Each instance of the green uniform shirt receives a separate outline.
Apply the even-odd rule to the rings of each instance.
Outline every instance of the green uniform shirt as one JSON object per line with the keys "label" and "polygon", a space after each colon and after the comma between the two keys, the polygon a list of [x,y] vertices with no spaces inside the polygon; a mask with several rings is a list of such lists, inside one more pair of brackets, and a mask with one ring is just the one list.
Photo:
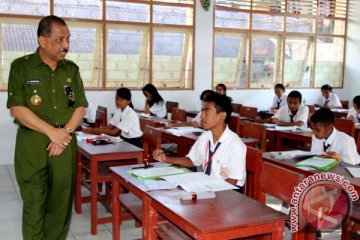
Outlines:
{"label": "green uniform shirt", "polygon": [[[56,126],[60,126],[64,125],[68,122],[76,108],[80,106],[87,107],[88,104],[85,96],[84,89],[78,66],[74,62],[67,60],[60,61],[55,71],[52,71],[50,67],[42,61],[39,55],[39,49],[34,53],[17,59],[12,62],[9,76],[8,89],[8,95],[7,108],[14,106],[24,106],[28,108],[40,118],[51,125]],[[66,87],[71,87],[74,94],[75,103],[73,107],[69,107],[69,97],[65,90]],[[40,105],[34,106],[31,102],[31,97],[38,95],[42,100]]]}

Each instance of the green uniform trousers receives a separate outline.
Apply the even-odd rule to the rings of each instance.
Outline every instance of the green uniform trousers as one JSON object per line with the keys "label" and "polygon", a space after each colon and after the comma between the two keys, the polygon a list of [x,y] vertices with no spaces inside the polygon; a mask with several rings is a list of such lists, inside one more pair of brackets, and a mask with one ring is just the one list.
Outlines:
{"label": "green uniform trousers", "polygon": [[74,185],[76,169],[76,139],[75,135],[69,145],[59,157],[49,157],[46,149],[50,141],[46,135],[40,133],[23,127],[19,127],[17,134],[15,154],[15,171],[17,180],[23,201],[23,217],[22,228],[24,240],[59,240],[66,239],[69,228],[71,216]]}

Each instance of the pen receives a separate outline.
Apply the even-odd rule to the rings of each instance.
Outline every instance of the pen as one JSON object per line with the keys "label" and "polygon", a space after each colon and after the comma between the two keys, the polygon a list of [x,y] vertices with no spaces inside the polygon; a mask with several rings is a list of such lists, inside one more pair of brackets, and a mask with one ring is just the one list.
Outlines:
{"label": "pen", "polygon": [[151,167],[155,167],[154,166],[153,164],[150,164],[146,162],[145,164],[144,162],[144,166],[134,167],[131,169],[139,169],[143,168],[146,169]]}

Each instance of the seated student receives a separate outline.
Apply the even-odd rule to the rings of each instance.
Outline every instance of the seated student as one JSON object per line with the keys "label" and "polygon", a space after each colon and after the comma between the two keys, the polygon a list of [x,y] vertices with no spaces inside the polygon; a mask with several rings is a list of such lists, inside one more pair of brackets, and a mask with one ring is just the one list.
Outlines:
{"label": "seated student", "polygon": [[205,97],[202,105],[201,122],[203,129],[208,130],[201,135],[192,147],[188,155],[181,158],[167,157],[161,149],[153,151],[153,156],[155,160],[162,162],[174,164],[186,167],[192,167],[202,165],[205,173],[216,178],[220,178],[224,179],[228,182],[239,187],[243,187],[246,177],[246,166],[245,168],[246,147],[237,134],[231,131],[227,125],[230,119],[232,110],[231,99],[226,96],[217,94],[210,94]]}
{"label": "seated student", "polygon": [[152,84],[147,84],[142,88],[143,93],[146,98],[145,102],[144,113],[149,114],[151,114],[161,118],[167,118],[167,111],[165,103],[163,99],[158,92],[157,88]]}
{"label": "seated student", "polygon": [[302,96],[300,92],[295,90],[292,90],[287,97],[287,105],[284,106],[279,109],[275,114],[275,115],[270,118],[262,120],[258,118],[256,119],[258,123],[259,122],[266,123],[264,122],[271,123],[275,123],[282,126],[307,126],[307,121],[309,112],[309,108],[308,107],[301,104],[302,100]]}
{"label": "seated student", "polygon": [[98,128],[83,128],[83,133],[94,134],[105,134],[113,136],[118,136],[120,135],[123,140],[138,147],[142,148],[142,132],[140,129],[140,122],[138,117],[136,113],[133,109],[131,101],[131,91],[127,88],[119,88],[116,92],[116,97],[115,101],[117,109],[114,115],[106,127]]}
{"label": "seated student", "polygon": [[95,123],[96,115],[96,108],[89,100],[88,102],[88,107],[86,108],[86,112],[84,118],[84,123],[86,123],[93,127]]}
{"label": "seated student", "polygon": [[[166,126],[166,128],[176,127],[183,126],[192,126],[196,128],[197,127],[201,127],[201,112],[199,112],[192,120],[191,122],[173,123],[168,123]],[[200,98],[200,100],[203,102],[204,99],[207,95],[215,93],[214,91],[210,90],[205,90],[201,93]]]}
{"label": "seated student", "polygon": [[336,108],[342,108],[342,105],[338,96],[334,93],[332,93],[332,88],[330,85],[326,84],[321,87],[321,91],[322,95],[318,98],[314,105],[317,107]]}
{"label": "seated student", "polygon": [[357,151],[354,138],[344,133],[339,131],[334,127],[335,119],[333,112],[327,108],[322,108],[317,111],[311,116],[310,120],[312,124],[312,130],[314,134],[312,140],[311,152],[321,154],[338,159],[346,163],[353,164],[360,164],[360,157]]}
{"label": "seated student", "polygon": [[285,93],[285,88],[283,84],[276,84],[274,87],[275,97],[274,95],[273,104],[271,110],[271,112],[275,113],[281,107],[286,105],[287,100],[287,96]]}
{"label": "seated student", "polygon": [[227,89],[225,85],[221,83],[219,83],[219,85],[218,83],[216,87],[215,90],[216,88],[216,93],[220,94],[221,95],[226,95],[226,91]]}
{"label": "seated student", "polygon": [[353,120],[354,123],[360,123],[360,96],[355,96],[353,100],[353,107],[350,109],[348,114],[347,115],[347,119]]}

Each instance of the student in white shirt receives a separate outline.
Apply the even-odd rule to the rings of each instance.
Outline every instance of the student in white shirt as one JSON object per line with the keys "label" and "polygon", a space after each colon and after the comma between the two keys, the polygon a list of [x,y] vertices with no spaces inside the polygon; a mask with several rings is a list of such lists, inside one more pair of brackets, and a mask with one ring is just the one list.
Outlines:
{"label": "student in white shirt", "polygon": [[321,87],[321,91],[322,95],[320,96],[319,97],[314,105],[317,107],[336,108],[342,108],[342,105],[338,96],[334,93],[332,93],[332,88],[330,85],[326,84]]}
{"label": "student in white shirt", "polygon": [[167,111],[165,103],[163,99],[160,95],[156,87],[152,84],[147,84],[142,88],[143,93],[146,98],[145,102],[144,111],[145,114],[151,114],[161,118],[167,118]]}
{"label": "student in white shirt", "polygon": [[287,96],[285,93],[285,88],[283,84],[276,84],[274,87],[275,96],[274,96],[272,108],[271,107],[271,112],[275,113],[281,107],[286,105],[287,103]]}
{"label": "student in white shirt", "polygon": [[360,157],[357,150],[354,138],[348,135],[343,132],[338,131],[334,126],[335,122],[334,114],[330,109],[326,108],[321,108],[312,115],[310,119],[312,124],[312,130],[314,134],[312,138],[312,143],[311,152],[320,154],[340,160],[346,163],[353,164],[355,165],[360,163]]}
{"label": "student in white shirt", "polygon": [[88,102],[88,107],[86,108],[86,112],[84,118],[84,122],[90,124],[88,125],[93,126],[95,122],[96,116],[96,107],[90,102]]}
{"label": "student in white shirt", "polygon": [[106,127],[98,128],[83,128],[83,133],[94,134],[105,134],[113,136],[118,136],[120,135],[123,140],[132,144],[138,147],[142,148],[142,132],[140,129],[140,122],[138,117],[136,113],[133,109],[131,101],[131,91],[127,88],[120,88],[117,89],[115,102],[117,107],[117,109],[114,115]]}
{"label": "student in white shirt", "polygon": [[347,119],[353,120],[354,123],[360,123],[360,96],[355,96],[353,100],[353,107],[350,109],[348,114],[347,115]]}
{"label": "student in white shirt", "polygon": [[227,125],[230,119],[232,110],[231,102],[230,98],[215,93],[207,95],[203,101],[201,117],[201,122],[204,129],[208,130],[201,135],[192,147],[189,153],[186,157],[180,158],[167,157],[163,151],[159,149],[154,151],[153,154],[154,159],[159,161],[178,165],[186,167],[203,166],[204,172],[212,177],[225,179],[228,182],[239,187],[243,186],[246,178],[246,147],[237,134],[231,131]]}
{"label": "student in white shirt", "polygon": [[[201,127],[201,112],[200,112],[191,120],[191,122],[172,123],[168,123],[166,126],[166,128],[176,127],[183,126],[192,126],[196,128],[199,127]],[[202,103],[204,99],[208,94],[212,94],[215,93],[214,91],[210,90],[205,90],[201,93],[200,98],[200,99]]]}
{"label": "student in white shirt", "polygon": [[226,95],[226,92],[227,88],[225,84],[221,83],[219,83],[218,85],[217,83],[216,89],[215,87],[216,93],[217,93],[221,95]]}

